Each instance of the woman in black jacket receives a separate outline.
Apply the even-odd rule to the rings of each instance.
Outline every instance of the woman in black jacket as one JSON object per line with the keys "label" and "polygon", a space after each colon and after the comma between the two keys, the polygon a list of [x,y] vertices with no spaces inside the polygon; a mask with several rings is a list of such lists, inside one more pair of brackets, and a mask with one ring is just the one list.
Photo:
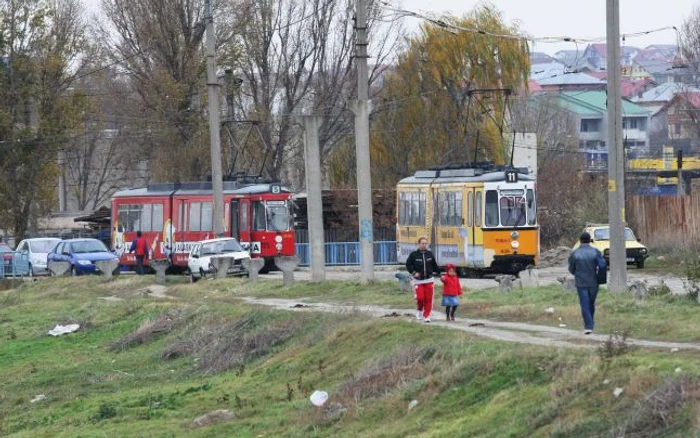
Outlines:
{"label": "woman in black jacket", "polygon": [[418,241],[418,249],[410,254],[406,262],[407,271],[414,277],[415,291],[417,308],[416,319],[422,319],[426,323],[430,323],[430,316],[432,311],[434,292],[434,275],[439,275],[439,268],[434,255],[427,249],[428,239],[422,236]]}

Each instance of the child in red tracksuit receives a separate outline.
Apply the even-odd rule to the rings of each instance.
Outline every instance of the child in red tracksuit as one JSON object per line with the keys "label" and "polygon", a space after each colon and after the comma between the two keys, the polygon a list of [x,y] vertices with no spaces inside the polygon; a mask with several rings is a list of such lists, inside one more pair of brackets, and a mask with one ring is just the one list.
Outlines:
{"label": "child in red tracksuit", "polygon": [[463,295],[461,284],[457,275],[455,266],[451,264],[446,264],[446,274],[441,276],[441,279],[443,283],[443,296],[441,305],[446,308],[446,315],[447,321],[455,321],[455,313],[459,303],[459,297]]}

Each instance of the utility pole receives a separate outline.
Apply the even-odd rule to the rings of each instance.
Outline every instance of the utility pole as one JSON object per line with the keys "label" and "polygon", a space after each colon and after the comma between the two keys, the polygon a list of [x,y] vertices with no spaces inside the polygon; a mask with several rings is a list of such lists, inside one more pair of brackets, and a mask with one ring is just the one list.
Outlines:
{"label": "utility pole", "polygon": [[621,81],[620,62],[620,9],[619,0],[607,0],[607,62],[608,82],[607,86],[608,136],[608,190],[609,212],[610,242],[610,274],[609,288],[612,293],[621,293],[627,290],[626,271],[625,218],[624,192],[624,153],[622,141]]}
{"label": "utility pole", "polygon": [[220,138],[220,119],[218,90],[219,84],[216,69],[215,34],[211,0],[205,0],[206,39],[207,69],[207,79],[209,114],[211,159],[212,177],[213,203],[212,220],[213,232],[216,237],[224,237],[223,182],[222,171],[222,162]]}
{"label": "utility pole", "polygon": [[305,167],[306,181],[308,226],[311,258],[311,266],[312,282],[325,282],[325,254],[322,195],[320,151],[318,131],[322,120],[320,116],[308,115],[302,117],[304,125]]}
{"label": "utility pole", "polygon": [[374,279],[373,221],[369,140],[369,116],[371,105],[368,94],[369,87],[367,53],[368,42],[367,27],[367,9],[366,0],[356,0],[356,49],[355,58],[357,70],[358,86],[358,97],[353,106],[353,110],[355,114],[355,132],[358,194],[358,217],[361,248],[361,282],[368,282]]}

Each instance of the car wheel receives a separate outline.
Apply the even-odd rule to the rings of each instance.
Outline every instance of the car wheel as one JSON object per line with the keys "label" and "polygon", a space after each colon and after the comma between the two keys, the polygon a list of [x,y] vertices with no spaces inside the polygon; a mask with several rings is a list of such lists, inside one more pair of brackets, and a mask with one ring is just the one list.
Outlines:
{"label": "car wheel", "polygon": [[645,260],[642,260],[638,262],[637,261],[636,265],[638,269],[643,269],[645,264]]}
{"label": "car wheel", "polygon": [[190,272],[190,279],[191,283],[196,283],[199,279],[197,276],[196,278],[192,272]]}
{"label": "car wheel", "polygon": [[71,274],[71,276],[76,277],[79,275],[77,268],[75,266],[71,266],[70,272]]}
{"label": "car wheel", "polygon": [[32,277],[34,277],[33,268],[31,264],[28,264],[28,269],[27,276],[31,278]]}
{"label": "car wheel", "polygon": [[201,267],[200,270],[200,277],[198,278],[203,279],[204,279],[206,274],[205,273],[203,269]]}

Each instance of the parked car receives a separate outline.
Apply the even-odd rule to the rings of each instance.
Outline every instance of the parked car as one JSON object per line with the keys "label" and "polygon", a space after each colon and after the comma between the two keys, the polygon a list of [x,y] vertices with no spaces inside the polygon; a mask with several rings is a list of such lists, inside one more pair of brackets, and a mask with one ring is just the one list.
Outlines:
{"label": "parked car", "polygon": [[[628,264],[634,264],[640,269],[644,268],[645,260],[649,255],[647,247],[641,243],[640,239],[636,238],[632,230],[626,227],[625,232],[626,260]],[[608,224],[593,224],[586,227],[583,231],[588,232],[591,236],[591,245],[602,252],[606,261],[609,266],[610,240],[610,230]],[[573,249],[577,249],[581,242],[577,242]]]}
{"label": "parked car", "polygon": [[234,259],[232,266],[228,270],[228,275],[241,275],[245,274],[245,269],[243,268],[242,261],[250,258],[249,253],[242,248],[238,241],[234,238],[221,238],[206,240],[196,243],[189,255],[188,262],[188,268],[190,272],[190,277],[193,283],[214,271],[211,261],[215,258],[230,257]]}
{"label": "parked car", "polygon": [[21,241],[14,254],[13,261],[15,268],[15,274],[24,276],[48,275],[47,262],[48,255],[57,245],[62,240],[57,238],[34,238]]}
{"label": "parked car", "polygon": [[71,239],[59,242],[57,246],[48,254],[47,261],[66,261],[70,263],[70,270],[73,275],[80,275],[90,273],[99,273],[99,269],[96,267],[95,262],[106,260],[118,260],[117,256],[108,250],[104,243],[96,239],[86,239]]}
{"label": "parked car", "polygon": [[12,274],[12,267],[13,251],[11,247],[6,243],[0,241],[0,253],[2,256],[2,260],[3,268],[5,275]]}

